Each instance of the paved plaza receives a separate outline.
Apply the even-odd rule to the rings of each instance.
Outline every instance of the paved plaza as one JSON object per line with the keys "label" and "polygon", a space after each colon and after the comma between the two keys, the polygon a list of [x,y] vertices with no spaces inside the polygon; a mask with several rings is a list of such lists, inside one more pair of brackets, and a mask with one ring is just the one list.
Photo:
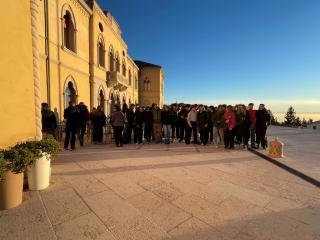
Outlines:
{"label": "paved plaza", "polygon": [[116,148],[111,145],[88,146],[74,152],[66,151],[60,153],[53,163],[51,185],[48,189],[38,192],[25,191],[23,204],[17,208],[0,212],[0,239],[11,240],[81,239],[122,240],[162,240],[166,239],[181,240],[231,240],[282,239],[299,240],[320,240],[320,189],[287,172],[247,151],[242,150],[226,151],[221,148],[188,145],[175,143],[170,145],[157,144],[131,145],[120,148]]}
{"label": "paved plaza", "polygon": [[267,134],[268,136],[268,140],[272,140],[276,137],[278,137],[280,141],[284,143],[284,158],[281,159],[281,163],[282,162],[289,166],[302,172],[307,175],[312,177],[320,182],[320,144],[319,146],[320,138],[320,131],[311,129],[299,128],[293,128],[272,126],[268,130]]}

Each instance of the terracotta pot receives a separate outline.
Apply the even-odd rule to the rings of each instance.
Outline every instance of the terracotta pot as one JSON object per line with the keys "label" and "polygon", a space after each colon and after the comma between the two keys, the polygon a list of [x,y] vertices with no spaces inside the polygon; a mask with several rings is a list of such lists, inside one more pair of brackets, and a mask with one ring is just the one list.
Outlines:
{"label": "terracotta pot", "polygon": [[23,183],[23,179],[24,175],[25,174],[21,173],[16,174],[10,171],[6,171],[4,181],[0,183],[0,210],[10,209],[19,205],[22,203]]}
{"label": "terracotta pot", "polygon": [[51,157],[47,155],[45,155],[35,161],[33,165],[27,168],[28,181],[28,185],[30,190],[41,190],[47,188],[49,185],[50,177],[51,173],[50,162],[52,161],[47,159]]}

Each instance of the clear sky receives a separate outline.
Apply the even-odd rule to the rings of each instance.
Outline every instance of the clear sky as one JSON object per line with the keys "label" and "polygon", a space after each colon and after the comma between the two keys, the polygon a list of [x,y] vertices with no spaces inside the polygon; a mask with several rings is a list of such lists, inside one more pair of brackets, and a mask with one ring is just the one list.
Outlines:
{"label": "clear sky", "polygon": [[129,47],[129,54],[135,59],[149,61],[163,66],[165,73],[165,102],[191,102],[211,104],[224,103],[247,103],[251,101],[257,103],[264,102],[275,112],[285,112],[291,103],[298,112],[320,112],[320,0],[159,0],[98,0],[102,9],[110,11],[119,23],[123,32],[123,36]]}

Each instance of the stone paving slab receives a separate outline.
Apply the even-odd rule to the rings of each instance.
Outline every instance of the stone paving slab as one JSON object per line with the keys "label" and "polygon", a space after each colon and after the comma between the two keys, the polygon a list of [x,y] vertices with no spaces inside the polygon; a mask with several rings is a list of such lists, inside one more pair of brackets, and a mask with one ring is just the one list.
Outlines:
{"label": "stone paving slab", "polygon": [[175,143],[170,145],[146,144],[141,146],[129,145],[122,148],[117,148],[111,145],[87,146],[74,152],[66,151],[60,152],[53,163],[50,188],[39,192],[24,192],[24,203],[17,208],[0,212],[0,239],[12,240],[37,239],[71,239],[152,240],[166,239],[183,240],[212,240],[221,239],[228,240],[305,239],[320,240],[320,190],[312,185],[247,151],[242,150],[226,151],[222,148],[195,146]]}
{"label": "stone paving slab", "polygon": [[[320,132],[319,130],[308,129],[302,128],[293,128],[274,126],[268,128],[267,134],[269,141],[277,137],[280,141],[284,143],[284,157],[278,160],[291,167],[319,181],[320,181],[320,150],[319,146]],[[266,151],[260,150],[261,153],[266,154],[268,153]]]}

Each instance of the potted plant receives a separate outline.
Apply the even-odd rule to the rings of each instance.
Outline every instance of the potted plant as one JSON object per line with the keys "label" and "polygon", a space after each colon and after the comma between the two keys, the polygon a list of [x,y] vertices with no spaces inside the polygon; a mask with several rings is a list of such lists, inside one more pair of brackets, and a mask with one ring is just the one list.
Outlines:
{"label": "potted plant", "polygon": [[24,171],[28,165],[35,157],[32,151],[30,151],[25,143],[21,143],[23,144],[18,144],[8,150],[1,150],[0,153],[0,209],[2,210],[12,208],[17,206],[21,204],[22,200],[23,186],[23,181]]}
{"label": "potted plant", "polygon": [[54,154],[58,151],[59,143],[50,135],[44,135],[41,141],[35,141],[27,142],[28,147],[33,153],[35,157],[33,161],[31,161],[27,169],[28,181],[28,185],[30,190],[41,190],[49,186],[51,171],[50,165]]}

